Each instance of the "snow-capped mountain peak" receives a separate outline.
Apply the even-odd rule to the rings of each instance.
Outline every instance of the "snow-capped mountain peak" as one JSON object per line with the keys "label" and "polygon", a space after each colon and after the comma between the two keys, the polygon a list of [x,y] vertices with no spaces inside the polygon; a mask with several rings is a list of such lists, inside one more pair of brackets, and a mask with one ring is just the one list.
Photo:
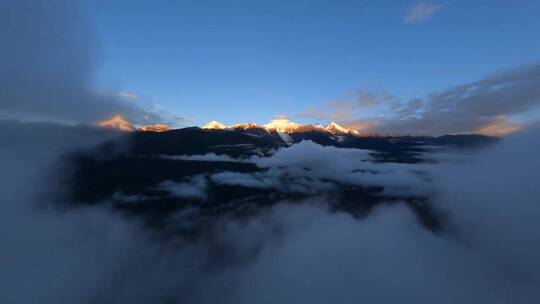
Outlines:
{"label": "snow-capped mountain peak", "polygon": [[128,132],[136,131],[143,132],[165,132],[171,130],[169,126],[165,124],[141,125],[137,127],[132,124],[126,119],[118,114],[112,117],[112,118],[100,121],[98,125],[103,128],[112,129]]}
{"label": "snow-capped mountain peak", "polygon": [[228,126],[216,121],[212,121],[201,127],[204,129],[245,129],[243,130],[258,128],[268,131],[272,131],[284,133],[290,133],[312,131],[327,132],[335,135],[338,134],[346,134],[359,135],[359,131],[348,129],[334,122],[331,122],[325,127],[321,125],[303,124],[296,123],[286,119],[275,119],[266,124],[260,125],[253,123],[245,123]]}
{"label": "snow-capped mountain peak", "polygon": [[236,124],[232,126],[232,128],[239,129],[245,129],[243,130],[257,128],[262,128],[261,126],[254,123],[243,123],[239,124]]}
{"label": "snow-capped mountain peak", "polygon": [[325,129],[330,132],[334,134],[350,134],[359,135],[360,133],[356,130],[348,129],[344,127],[343,127],[335,122],[330,122],[326,128]]}
{"label": "snow-capped mountain peak", "polygon": [[204,129],[223,129],[230,128],[230,127],[223,124],[219,122],[214,120],[201,127]]}
{"label": "snow-capped mountain peak", "polygon": [[135,131],[135,127],[128,121],[121,116],[120,115],[116,115],[111,118],[112,119],[104,120],[103,120],[99,122],[99,126],[104,128],[115,129],[123,131]]}
{"label": "snow-capped mountain peak", "polygon": [[271,130],[279,132],[294,132],[298,130],[298,128],[302,125],[293,122],[286,119],[275,119],[266,124],[263,125],[264,129]]}
{"label": "snow-capped mountain peak", "polygon": [[326,128],[327,130],[332,131],[339,133],[345,133],[349,132],[349,130],[345,128],[334,122],[330,122]]}

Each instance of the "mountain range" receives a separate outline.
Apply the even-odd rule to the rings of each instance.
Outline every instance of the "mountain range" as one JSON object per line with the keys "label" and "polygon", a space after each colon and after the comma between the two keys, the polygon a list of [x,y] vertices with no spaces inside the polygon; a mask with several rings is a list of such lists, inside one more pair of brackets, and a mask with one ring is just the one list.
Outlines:
{"label": "mountain range", "polygon": [[[124,132],[89,152],[74,152],[68,157],[72,174],[66,174],[72,200],[81,204],[108,204],[125,214],[141,217],[151,226],[174,233],[198,234],[212,226],[214,222],[227,217],[240,217],[255,213],[281,202],[298,203],[323,197],[331,209],[345,211],[357,216],[366,216],[375,204],[394,202],[408,205],[428,229],[436,229],[439,221],[426,196],[414,191],[414,183],[424,180],[424,173],[411,169],[411,165],[428,161],[426,155],[442,149],[471,149],[491,144],[498,139],[479,135],[450,135],[438,137],[386,136],[365,136],[332,123],[327,126],[307,126],[280,120],[265,125],[247,124],[227,126],[214,121],[204,126],[151,132],[142,128],[123,128]],[[396,181],[396,185],[386,184],[386,179]],[[182,225],[177,220],[180,216]]]}

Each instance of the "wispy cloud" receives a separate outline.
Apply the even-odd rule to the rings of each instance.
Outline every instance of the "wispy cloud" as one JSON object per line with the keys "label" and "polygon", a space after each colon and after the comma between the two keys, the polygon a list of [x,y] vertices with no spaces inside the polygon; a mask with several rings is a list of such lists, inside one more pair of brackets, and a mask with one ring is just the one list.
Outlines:
{"label": "wispy cloud", "polygon": [[433,93],[419,99],[401,100],[388,93],[377,93],[360,91],[357,101],[331,102],[323,105],[319,108],[311,108],[300,116],[316,119],[334,120],[349,128],[358,128],[363,131],[395,134],[436,135],[460,133],[479,133],[493,135],[504,135],[521,129],[524,125],[512,121],[516,116],[534,112],[540,109],[540,64],[532,64],[497,73],[476,81],[464,84]]}
{"label": "wispy cloud", "polygon": [[377,89],[373,90],[367,89],[360,89],[344,98],[331,100],[320,107],[311,107],[302,113],[300,113],[298,117],[316,119],[314,120],[345,121],[349,121],[355,119],[359,111],[368,111],[376,109],[383,105],[389,105],[396,104],[398,101],[396,97],[382,89]]}
{"label": "wispy cloud", "polygon": [[136,100],[138,99],[138,95],[126,92],[121,92],[117,94],[119,95],[117,96],[128,99],[129,100]]}
{"label": "wispy cloud", "polygon": [[440,10],[442,4],[438,4],[431,2],[419,2],[408,9],[403,18],[403,22],[406,24],[416,24],[425,22],[432,18],[432,16]]}

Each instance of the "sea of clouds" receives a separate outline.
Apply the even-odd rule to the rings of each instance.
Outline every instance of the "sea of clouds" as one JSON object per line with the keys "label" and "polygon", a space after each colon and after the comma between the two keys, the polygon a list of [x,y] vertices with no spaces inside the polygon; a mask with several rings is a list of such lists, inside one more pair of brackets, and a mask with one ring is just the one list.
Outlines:
{"label": "sea of clouds", "polygon": [[[540,131],[532,129],[506,138],[492,148],[474,153],[431,156],[440,160],[439,164],[419,167],[430,179],[420,178],[410,165],[364,163],[366,155],[358,151],[342,150],[303,143],[254,161],[269,172],[263,176],[239,175],[223,172],[211,177],[215,182],[255,183],[262,187],[286,187],[280,180],[284,176],[298,177],[294,190],[326,188],[321,180],[334,179],[357,184],[383,185],[390,191],[419,191],[430,195],[432,204],[445,215],[442,230],[436,233],[424,228],[404,204],[380,205],[366,218],[357,219],[345,213],[328,210],[322,195],[299,204],[283,202],[251,218],[240,220],[223,219],[208,236],[199,239],[165,238],[136,219],[127,219],[104,205],[96,207],[72,207],[67,197],[65,154],[77,150],[86,150],[117,135],[81,127],[64,127],[52,124],[27,124],[8,121],[0,124],[0,303],[16,304],[39,303],[311,303],[539,303],[540,269],[539,199],[540,195]],[[158,115],[114,94],[96,92],[94,74],[99,63],[92,28],[87,26],[85,10],[74,1],[57,0],[53,1],[0,0],[0,43],[0,117],[30,121],[92,122],[120,112],[137,123],[161,121]],[[491,80],[479,83],[481,101],[488,106],[464,116],[461,110],[449,112],[453,119],[440,119],[438,108],[455,90],[437,97],[432,116],[419,122],[442,122],[451,126],[462,125],[463,118],[482,118],[486,108],[492,113],[492,100],[499,100],[496,115],[508,112],[506,107],[516,108],[511,114],[519,114],[536,104],[538,93],[538,70],[536,66],[530,73],[504,74],[504,79],[525,75],[531,78],[518,86],[500,87],[501,97],[494,99]],[[159,185],[168,189],[175,188],[178,196],[205,197],[204,181],[197,177],[179,186],[168,183]],[[306,174],[313,179],[301,180]]]}
{"label": "sea of clouds", "polygon": [[[456,157],[427,167],[432,204],[445,214],[442,231],[434,233],[420,225],[412,212],[404,204],[380,205],[367,218],[357,219],[348,214],[328,210],[321,197],[299,204],[283,202],[251,218],[242,220],[223,220],[208,237],[196,240],[162,238],[157,232],[149,230],[136,219],[126,219],[105,206],[69,208],[62,193],[67,190],[58,174],[66,171],[63,155],[69,151],[87,149],[116,135],[87,129],[29,124],[3,124],[0,130],[0,161],[3,169],[0,174],[0,237],[2,241],[0,282],[2,303],[290,303],[294,302],[325,303],[332,301],[343,303],[373,302],[378,303],[533,303],[540,298],[537,287],[540,282],[540,238],[538,234],[540,210],[538,203],[540,164],[537,155],[540,144],[537,130],[531,130],[506,138],[489,149]],[[279,158],[280,153],[292,153],[294,146],[260,162],[268,166],[275,165],[291,173],[327,152],[324,174],[336,174],[354,151],[323,150],[320,156]],[[389,174],[388,183],[393,184],[395,179]]]}

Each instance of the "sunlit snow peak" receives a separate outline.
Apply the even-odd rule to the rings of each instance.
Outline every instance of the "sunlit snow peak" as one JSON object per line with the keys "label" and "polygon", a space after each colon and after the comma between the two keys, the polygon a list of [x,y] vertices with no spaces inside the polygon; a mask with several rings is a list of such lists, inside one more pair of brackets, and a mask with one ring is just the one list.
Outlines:
{"label": "sunlit snow peak", "polygon": [[303,124],[296,123],[286,119],[275,119],[266,124],[260,125],[252,123],[246,123],[231,125],[225,125],[217,121],[212,121],[202,127],[204,129],[247,129],[258,128],[270,131],[285,133],[289,133],[313,131],[318,131],[327,132],[333,134],[352,134],[357,135],[359,131],[348,129],[334,122],[331,122],[325,127],[321,125]]}

